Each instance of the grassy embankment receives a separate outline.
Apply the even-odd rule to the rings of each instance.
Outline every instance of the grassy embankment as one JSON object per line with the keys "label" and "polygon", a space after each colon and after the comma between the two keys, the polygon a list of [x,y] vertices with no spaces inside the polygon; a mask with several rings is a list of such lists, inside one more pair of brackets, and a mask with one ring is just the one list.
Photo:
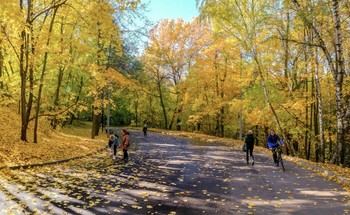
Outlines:
{"label": "grassy embankment", "polygon": [[0,168],[14,166],[48,162],[80,156],[96,151],[106,145],[106,136],[102,133],[94,140],[90,139],[91,129],[91,123],[77,122],[71,126],[67,126],[61,129],[56,130],[52,130],[47,120],[41,118],[38,136],[39,136],[38,143],[33,143],[33,123],[30,124],[30,128],[28,130],[28,142],[20,141],[21,123],[20,115],[16,112],[15,108],[11,108],[0,106]]}

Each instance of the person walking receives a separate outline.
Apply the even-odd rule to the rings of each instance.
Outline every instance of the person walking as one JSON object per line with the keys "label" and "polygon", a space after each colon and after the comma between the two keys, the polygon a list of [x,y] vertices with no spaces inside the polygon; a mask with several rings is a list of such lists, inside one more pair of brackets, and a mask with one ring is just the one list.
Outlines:
{"label": "person walking", "polygon": [[145,137],[147,137],[147,132],[148,124],[146,120],[143,127],[143,132]]}
{"label": "person walking", "polygon": [[253,154],[255,139],[254,135],[252,130],[249,130],[248,133],[245,138],[246,150],[246,160],[248,165],[249,163],[249,154],[252,160],[252,164],[253,166],[255,162]]}
{"label": "person walking", "polygon": [[123,137],[123,139],[121,143],[120,147],[123,151],[123,157],[122,162],[123,160],[126,164],[128,161],[128,150],[130,146],[130,136],[129,132],[125,129],[122,129]]}
{"label": "person walking", "polygon": [[277,134],[276,135],[274,130],[271,130],[269,135],[267,139],[267,144],[269,149],[272,151],[273,157],[274,162],[277,167],[279,166],[279,162],[277,160],[276,148],[280,147],[280,143],[283,148],[284,144],[284,143],[280,137]]}

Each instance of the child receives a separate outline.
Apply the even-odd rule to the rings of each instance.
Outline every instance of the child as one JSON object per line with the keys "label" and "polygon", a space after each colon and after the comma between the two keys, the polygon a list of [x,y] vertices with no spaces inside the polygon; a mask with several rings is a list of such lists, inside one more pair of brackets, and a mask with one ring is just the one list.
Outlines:
{"label": "child", "polygon": [[113,160],[117,159],[116,158],[116,154],[118,146],[119,146],[118,137],[117,135],[111,134],[109,137],[108,145],[111,151],[110,152],[111,156],[112,154],[112,146],[113,148]]}

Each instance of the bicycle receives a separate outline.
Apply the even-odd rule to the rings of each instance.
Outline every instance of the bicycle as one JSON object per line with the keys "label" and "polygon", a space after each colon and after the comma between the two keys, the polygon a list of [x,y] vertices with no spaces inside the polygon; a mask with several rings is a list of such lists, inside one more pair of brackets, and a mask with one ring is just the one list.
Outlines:
{"label": "bicycle", "polygon": [[277,162],[281,164],[283,171],[285,171],[285,169],[282,157],[282,148],[283,147],[280,146],[272,148],[274,154],[275,152],[276,154],[276,158]]}

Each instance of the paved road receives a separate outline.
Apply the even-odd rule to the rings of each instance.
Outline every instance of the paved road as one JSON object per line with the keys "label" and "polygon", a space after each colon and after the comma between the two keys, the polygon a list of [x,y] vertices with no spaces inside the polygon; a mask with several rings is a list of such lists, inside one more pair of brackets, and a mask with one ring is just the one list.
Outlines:
{"label": "paved road", "polygon": [[67,163],[63,165],[35,168],[30,170],[9,172],[9,178],[1,177],[0,210],[1,214],[7,214],[11,212],[15,214],[190,214],[313,214],[337,215],[350,213],[350,205],[349,194],[338,185],[292,163],[286,162],[286,172],[272,165],[271,158],[262,153],[256,152],[256,164],[252,166],[245,163],[243,153],[230,147],[213,145],[194,142],[182,137],[178,137],[162,134],[152,133],[146,138],[141,136],[141,132],[131,132],[134,141],[138,142],[131,153],[131,161],[126,165],[114,162],[107,156],[107,151],[89,158]]}

